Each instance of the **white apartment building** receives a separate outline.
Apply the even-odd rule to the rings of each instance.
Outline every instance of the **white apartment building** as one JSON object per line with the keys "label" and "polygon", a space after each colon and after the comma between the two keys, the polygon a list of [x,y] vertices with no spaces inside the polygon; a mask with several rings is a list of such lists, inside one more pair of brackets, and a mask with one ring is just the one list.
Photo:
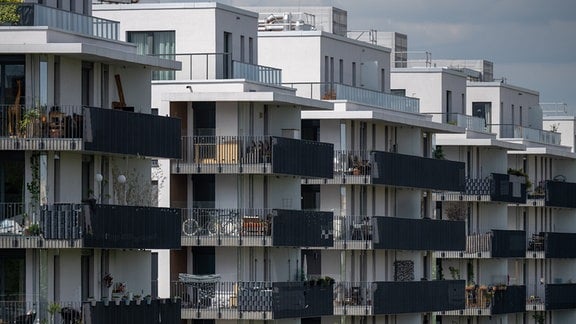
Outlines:
{"label": "white apartment building", "polygon": [[[173,209],[150,206],[150,158],[180,158],[179,120],[151,115],[149,86],[152,69],[172,70],[180,68],[181,63],[137,54],[135,46],[118,40],[119,22],[92,17],[91,4],[87,1],[63,4],[59,1],[0,3],[0,166],[0,323],[83,322],[102,323],[114,318],[130,322],[151,323],[161,315],[167,323],[178,323],[180,319],[180,304],[157,299],[155,270],[156,256],[150,250],[180,248],[180,239],[171,234],[180,231],[179,214]],[[165,135],[161,137],[151,136],[150,130]],[[151,296],[149,308],[143,298],[147,295]]]}
{"label": "white apartment building", "polygon": [[[464,288],[464,282],[456,280],[435,281],[432,272],[432,252],[444,249],[456,251],[464,247],[463,222],[435,219],[431,197],[434,190],[456,190],[463,182],[464,164],[431,158],[433,133],[463,133],[463,128],[434,122],[431,116],[421,115],[422,105],[414,98],[392,95],[390,91],[390,49],[320,31],[284,31],[259,32],[259,62],[282,68],[285,84],[297,88],[300,96],[328,100],[334,103],[334,111],[302,111],[302,136],[309,139],[334,143],[334,177],[330,179],[304,179],[302,187],[303,209],[334,210],[334,245],[333,249],[308,251],[308,276],[321,276],[327,274],[336,278],[334,316],[347,323],[362,321],[420,323],[431,320],[432,311],[458,309],[464,306],[464,295],[450,293]],[[338,320],[331,317],[322,317],[321,322]],[[274,48],[287,49],[278,53]]]}
{"label": "white apartment building", "polygon": [[170,52],[156,53],[182,60],[183,69],[171,75],[160,74],[152,83],[152,107],[159,107],[159,113],[179,117],[182,121],[183,158],[178,161],[159,161],[159,165],[166,176],[160,203],[182,209],[182,249],[160,258],[160,294],[180,297],[182,301],[182,318],[190,321],[269,320],[299,321],[301,317],[331,315],[333,290],[329,279],[314,285],[302,281],[303,248],[333,246],[332,212],[304,211],[300,208],[300,177],[332,177],[332,144],[301,140],[301,110],[332,110],[333,103],[296,96],[295,90],[281,85],[282,70],[259,65],[257,49],[257,13],[217,3],[140,3],[136,4],[95,6],[98,16],[122,20],[120,35],[144,48],[141,35],[146,34],[146,44],[154,44],[170,38]]}
{"label": "white apartment building", "polygon": [[[571,322],[574,314],[570,300],[572,257],[563,245],[570,241],[573,226],[566,216],[574,213],[569,197],[560,192],[570,187],[570,175],[573,169],[572,134],[569,118],[550,112],[544,123],[537,92],[500,82],[468,82],[462,98],[467,116],[455,114],[448,95],[454,88],[444,75],[457,75],[450,69],[429,68],[423,69],[408,68],[393,70],[392,85],[396,89],[412,93],[423,93],[422,101],[433,101],[432,107],[441,107],[442,122],[454,123],[467,128],[466,135],[437,135],[435,147],[442,147],[443,155],[466,163],[466,190],[459,193],[439,193],[434,196],[437,203],[447,215],[457,214],[466,219],[467,242],[466,251],[434,253],[441,261],[444,276],[461,277],[467,280],[465,310],[436,313],[455,322],[489,322],[494,320],[509,322],[537,322],[544,319],[547,323]],[[461,91],[467,71],[461,71],[465,74],[461,77],[456,91]],[[567,138],[568,146],[561,140],[560,129],[565,132],[562,139]]]}

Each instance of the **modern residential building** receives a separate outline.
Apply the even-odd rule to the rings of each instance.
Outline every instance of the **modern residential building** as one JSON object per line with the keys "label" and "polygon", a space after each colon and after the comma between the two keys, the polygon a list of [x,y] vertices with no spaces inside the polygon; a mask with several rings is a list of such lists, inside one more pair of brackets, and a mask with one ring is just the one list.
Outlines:
{"label": "modern residential building", "polygon": [[137,4],[95,6],[99,16],[122,21],[120,34],[143,50],[157,48],[154,44],[163,44],[164,49],[170,48],[171,52],[148,52],[173,57],[183,62],[182,70],[168,75],[160,73],[152,83],[152,106],[158,108],[161,115],[178,116],[182,121],[182,159],[173,162],[160,160],[158,164],[166,177],[160,200],[162,205],[180,208],[182,215],[182,248],[160,258],[161,295],[181,297],[182,303],[182,320],[281,320],[298,321],[302,318],[333,315],[333,284],[331,278],[322,278],[313,285],[303,279],[302,269],[306,264],[301,251],[306,248],[327,248],[333,246],[333,213],[329,211],[301,210],[301,177],[332,178],[333,144],[301,139],[301,110],[332,110],[333,103],[296,96],[294,89],[282,86],[282,70],[258,65],[258,14],[218,3],[148,3],[144,1]]}
{"label": "modern residential building", "polygon": [[[432,312],[464,308],[464,280],[434,280],[432,251],[448,250],[459,251],[465,247],[464,221],[436,219],[431,199],[433,191],[460,190],[464,187],[464,163],[431,158],[434,133],[460,133],[465,130],[452,125],[434,122],[432,117],[421,114],[422,105],[416,98],[394,95],[390,92],[390,49],[350,38],[314,30],[310,31],[268,31],[259,33],[259,60],[265,64],[279,67],[283,70],[284,83],[297,89],[299,95],[334,102],[334,111],[302,111],[302,136],[308,139],[333,143],[335,148],[333,179],[304,179],[302,187],[302,205],[304,209],[334,210],[334,248],[307,251],[308,276],[321,276],[328,274],[336,278],[334,317],[323,317],[322,321],[356,322],[361,321],[416,323],[431,321]],[[272,51],[279,46],[288,50],[280,52]]]}
{"label": "modern residential building", "polygon": [[[34,323],[57,322],[110,323],[119,321],[155,324],[160,316],[163,323],[178,323],[180,319],[180,303],[157,299],[156,255],[150,249],[180,249],[180,216],[175,209],[150,206],[151,184],[150,158],[180,159],[179,119],[152,115],[150,107],[150,82],[152,69],[173,70],[181,68],[179,62],[137,54],[135,46],[119,40],[119,22],[93,17],[90,2],[66,2],[46,1],[44,5],[31,1],[20,3],[0,3],[0,323]],[[149,301],[142,300],[145,295],[151,295]]]}
{"label": "modern residential building", "polygon": [[[455,109],[451,97],[462,90],[465,76],[469,78],[469,72],[458,69],[462,75],[456,88],[447,76],[459,74],[448,68],[395,69],[392,74],[392,85],[399,91],[422,94],[421,100],[436,102],[430,107],[441,107],[439,120],[467,127],[466,135],[438,134],[435,139],[436,148],[441,147],[443,155],[466,163],[466,191],[434,194],[438,210],[466,219],[467,242],[465,251],[434,253],[445,277],[449,270],[451,277],[467,278],[466,308],[458,311],[438,312],[437,315],[455,322],[483,322],[491,319],[506,322],[536,322],[563,323],[573,321],[574,312],[570,293],[571,283],[572,256],[562,246],[566,241],[556,246],[558,240],[569,240],[574,230],[568,216],[574,212],[564,191],[572,185],[570,181],[574,160],[571,145],[573,141],[573,130],[566,113],[561,114],[551,106],[544,120],[537,92],[500,82],[467,82],[465,94],[460,95],[466,111]],[[568,145],[561,141],[560,127],[567,138]],[[546,254],[545,249],[557,251]]]}

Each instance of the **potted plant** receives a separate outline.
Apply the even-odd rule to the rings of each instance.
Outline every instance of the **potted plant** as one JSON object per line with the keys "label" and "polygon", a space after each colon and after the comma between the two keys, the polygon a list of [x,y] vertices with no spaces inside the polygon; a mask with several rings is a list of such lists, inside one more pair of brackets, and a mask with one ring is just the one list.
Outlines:
{"label": "potted plant", "polygon": [[54,318],[55,314],[60,312],[61,308],[61,306],[57,303],[51,303],[48,308],[48,312],[50,315],[51,323],[54,323]]}
{"label": "potted plant", "polygon": [[41,234],[41,230],[39,224],[35,223],[29,225],[27,231],[28,231],[28,235],[33,236],[38,236]]}
{"label": "potted plant", "polygon": [[140,294],[136,294],[133,296],[136,303],[136,305],[140,305],[141,304],[142,296]]}
{"label": "potted plant", "polygon": [[19,122],[19,128],[20,134],[24,137],[34,137],[38,135],[37,132],[39,129],[40,113],[39,109],[34,108],[27,111],[22,115],[22,119]]}

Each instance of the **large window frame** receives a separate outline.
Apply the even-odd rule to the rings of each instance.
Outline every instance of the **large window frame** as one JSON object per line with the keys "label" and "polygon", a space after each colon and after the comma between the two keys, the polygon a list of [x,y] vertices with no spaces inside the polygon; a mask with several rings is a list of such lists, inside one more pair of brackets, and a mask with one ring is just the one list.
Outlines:
{"label": "large window frame", "polygon": [[[127,41],[137,45],[137,53],[143,55],[151,55],[166,59],[175,59],[175,31],[127,31]],[[153,71],[152,78],[154,80],[175,80],[175,71]]]}

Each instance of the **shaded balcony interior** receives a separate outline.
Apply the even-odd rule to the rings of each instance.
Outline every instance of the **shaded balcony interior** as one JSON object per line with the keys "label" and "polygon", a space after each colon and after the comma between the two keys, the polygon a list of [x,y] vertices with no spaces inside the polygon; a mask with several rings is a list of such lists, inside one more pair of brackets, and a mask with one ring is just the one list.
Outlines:
{"label": "shaded balcony interior", "polygon": [[532,200],[532,203],[539,205],[538,201],[542,201],[544,206],[570,208],[576,208],[576,200],[574,194],[576,187],[576,183],[563,181],[563,177],[558,177],[559,180],[550,180],[540,181],[533,191],[528,194],[528,199]]}

